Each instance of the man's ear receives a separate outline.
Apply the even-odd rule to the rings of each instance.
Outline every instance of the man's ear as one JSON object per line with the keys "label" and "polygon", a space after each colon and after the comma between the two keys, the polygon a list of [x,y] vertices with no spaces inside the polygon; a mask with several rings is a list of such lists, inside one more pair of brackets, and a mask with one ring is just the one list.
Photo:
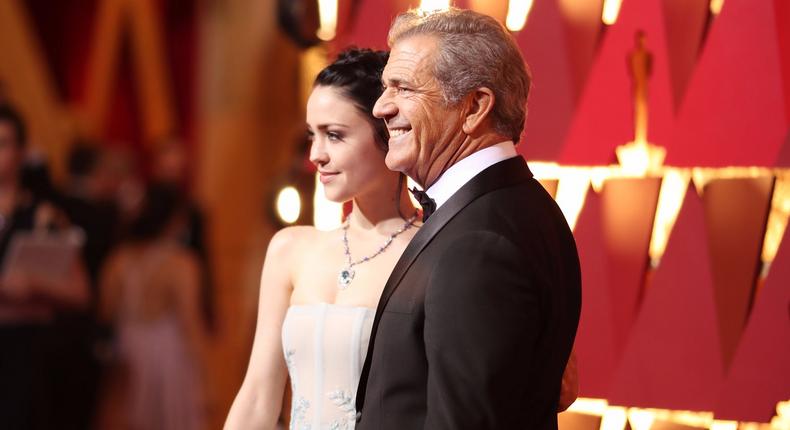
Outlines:
{"label": "man's ear", "polygon": [[495,101],[495,96],[492,90],[486,87],[479,87],[468,95],[468,107],[462,129],[465,134],[470,135],[479,129],[480,125],[483,124],[493,108]]}

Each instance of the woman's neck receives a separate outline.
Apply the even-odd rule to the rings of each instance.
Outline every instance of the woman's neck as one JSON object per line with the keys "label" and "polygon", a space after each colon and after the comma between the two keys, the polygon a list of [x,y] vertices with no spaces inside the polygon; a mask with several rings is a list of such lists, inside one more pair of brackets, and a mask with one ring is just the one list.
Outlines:
{"label": "woman's neck", "polygon": [[353,201],[353,208],[349,218],[350,226],[363,230],[375,230],[381,234],[391,234],[393,230],[401,227],[405,220],[410,218],[417,212],[408,196],[408,191],[405,185],[399,194],[397,204],[394,191],[390,198],[382,198],[381,194],[356,197]]}

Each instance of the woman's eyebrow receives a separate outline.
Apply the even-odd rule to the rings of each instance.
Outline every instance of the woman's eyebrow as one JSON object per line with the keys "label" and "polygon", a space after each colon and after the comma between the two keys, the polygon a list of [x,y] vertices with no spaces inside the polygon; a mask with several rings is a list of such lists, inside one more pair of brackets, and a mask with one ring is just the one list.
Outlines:
{"label": "woman's eyebrow", "polygon": [[317,125],[317,129],[324,130],[330,127],[349,128],[349,126],[345,124],[339,123],[323,123]]}

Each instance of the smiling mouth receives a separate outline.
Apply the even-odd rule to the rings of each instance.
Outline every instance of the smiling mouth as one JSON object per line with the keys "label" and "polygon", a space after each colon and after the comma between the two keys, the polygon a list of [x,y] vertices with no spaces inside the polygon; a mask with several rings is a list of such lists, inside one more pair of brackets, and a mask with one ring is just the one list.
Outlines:
{"label": "smiling mouth", "polygon": [[319,172],[319,176],[320,180],[323,184],[325,184],[329,182],[340,173],[338,172]]}
{"label": "smiling mouth", "polygon": [[397,138],[407,134],[411,132],[411,128],[392,128],[394,129],[389,129],[389,132],[390,138]]}

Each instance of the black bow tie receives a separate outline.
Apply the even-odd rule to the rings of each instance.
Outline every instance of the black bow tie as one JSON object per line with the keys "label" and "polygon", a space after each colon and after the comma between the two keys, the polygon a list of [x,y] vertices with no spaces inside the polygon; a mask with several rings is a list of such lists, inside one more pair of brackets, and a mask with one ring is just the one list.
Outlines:
{"label": "black bow tie", "polygon": [[421,191],[415,187],[410,189],[410,191],[420,204],[423,210],[423,217],[422,221],[426,222],[428,218],[436,209],[436,202],[425,191]]}

